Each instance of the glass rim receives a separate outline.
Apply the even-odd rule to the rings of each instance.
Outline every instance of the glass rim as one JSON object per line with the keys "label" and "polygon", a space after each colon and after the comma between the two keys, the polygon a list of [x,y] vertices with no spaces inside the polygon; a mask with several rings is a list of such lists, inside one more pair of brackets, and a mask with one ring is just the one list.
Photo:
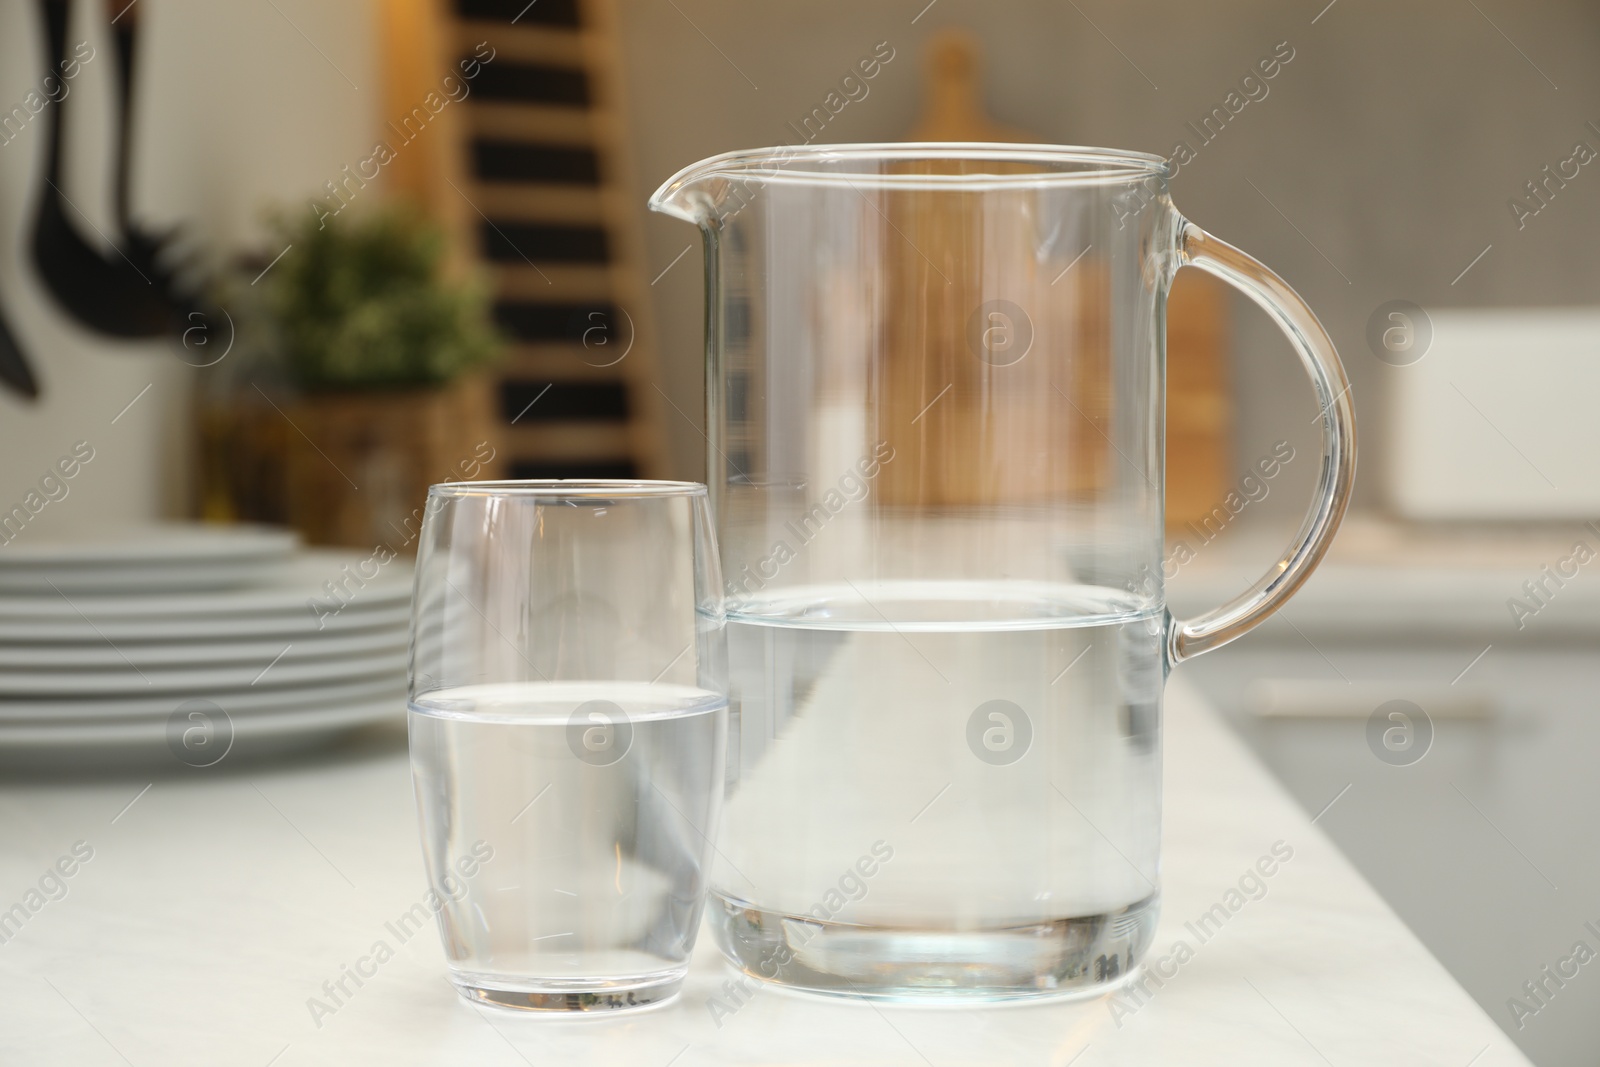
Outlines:
{"label": "glass rim", "polygon": [[517,497],[555,499],[642,499],[707,495],[707,486],[701,482],[645,479],[501,479],[480,481],[439,483],[429,486],[429,497]]}
{"label": "glass rim", "polygon": [[[870,188],[944,188],[975,191],[1062,185],[1108,185],[1150,179],[1165,181],[1171,177],[1171,162],[1160,155],[1112,148],[1034,143],[988,142],[867,142],[855,143],[771,147],[720,153],[684,168],[665,181],[649,200],[651,209],[676,215],[674,200],[691,185],[711,177],[788,184],[839,185]],[[832,164],[856,162],[894,163],[920,160],[962,160],[1001,163],[1032,163],[1055,169],[1024,173],[906,174],[831,169]]]}

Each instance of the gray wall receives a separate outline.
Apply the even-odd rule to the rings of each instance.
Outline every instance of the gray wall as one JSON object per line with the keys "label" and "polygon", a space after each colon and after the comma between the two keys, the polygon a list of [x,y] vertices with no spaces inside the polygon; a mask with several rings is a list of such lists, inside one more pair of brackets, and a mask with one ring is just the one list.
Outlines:
{"label": "gray wall", "polygon": [[[919,108],[920,44],[937,27],[960,24],[978,32],[987,55],[990,114],[1053,142],[1115,146],[1169,154],[1190,120],[1199,121],[1276,43],[1288,40],[1296,56],[1174,182],[1174,200],[1188,216],[1276,268],[1314,305],[1345,356],[1364,427],[1360,503],[1377,504],[1383,446],[1375,415],[1391,368],[1376,360],[1364,340],[1366,320],[1384,302],[1404,298],[1428,307],[1594,303],[1600,258],[1600,164],[1585,169],[1520,233],[1505,202],[1545,166],[1567,158],[1578,138],[1600,147],[1586,120],[1600,121],[1600,6],[1567,0],[1528,4],[1447,0],[1339,0],[1318,18],[1327,0],[1079,2],[940,0],[912,23],[925,1],[757,4],[720,0],[621,0],[640,198],[677,168],[711,153],[790,140],[784,124],[809,112],[857,59],[885,39],[898,50],[866,99],[842,111],[823,140],[901,139]],[[1314,450],[1314,402],[1286,346],[1260,313],[1240,306],[1236,318],[1240,469],[1282,437]],[[695,233],[681,222],[654,216],[647,222],[652,276],[693,240],[696,247],[654,287],[665,351],[664,388],[692,416],[701,408],[700,254]],[[697,429],[674,415],[674,462],[683,476],[701,476],[705,447]],[[1266,510],[1298,511],[1315,465],[1303,464]],[[1494,247],[1458,284],[1451,281],[1491,242]]]}

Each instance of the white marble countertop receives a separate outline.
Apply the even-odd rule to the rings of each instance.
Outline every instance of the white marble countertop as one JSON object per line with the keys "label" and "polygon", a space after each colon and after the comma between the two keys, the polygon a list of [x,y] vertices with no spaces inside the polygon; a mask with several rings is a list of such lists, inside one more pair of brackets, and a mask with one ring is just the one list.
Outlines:
{"label": "white marble countertop", "polygon": [[[1153,954],[1169,976],[1152,994],[1043,1005],[951,1009],[869,1006],[761,989],[728,1018],[714,1019],[707,1005],[731,975],[704,937],[681,1000],[635,1016],[571,1019],[529,1017],[469,1006],[446,984],[441,948],[432,930],[401,943],[386,925],[425,893],[408,772],[397,729],[312,760],[252,767],[220,767],[162,778],[103,775],[74,782],[7,782],[0,790],[0,915],[22,903],[21,929],[0,925],[0,1064],[156,1067],[414,1065],[622,1064],[637,1067],[749,1064],[1067,1065],[1226,1064],[1494,1067],[1528,1062],[1179,677],[1169,690],[1163,915]],[[330,1015],[314,1018],[307,1002],[383,940],[395,952]],[[1257,900],[1238,893],[1238,882],[1274,845],[1293,856],[1275,867]],[[1220,903],[1229,916],[1203,940],[1186,925]],[[70,878],[45,877],[64,856]]]}

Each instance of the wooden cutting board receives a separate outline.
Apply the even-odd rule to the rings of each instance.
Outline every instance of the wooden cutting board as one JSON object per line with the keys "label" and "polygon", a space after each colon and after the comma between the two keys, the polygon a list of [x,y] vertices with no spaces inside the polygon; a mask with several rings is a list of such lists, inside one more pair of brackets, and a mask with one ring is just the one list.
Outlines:
{"label": "wooden cutting board", "polygon": [[[1024,236],[1003,233],[1005,225],[1030,226],[1022,192],[1015,213],[996,206],[992,192],[984,200],[944,194],[895,198],[892,223],[905,237],[891,269],[889,307],[897,309],[886,326],[887,357],[881,406],[900,460],[886,468],[879,487],[888,502],[931,506],[1090,497],[1108,482],[1111,356],[1104,274],[1086,261],[1071,285],[1058,286],[1055,265],[980,263],[984,241],[1004,247]],[[1166,520],[1171,527],[1210,515],[1228,493],[1233,415],[1227,360],[1228,294],[1222,282],[1196,271],[1183,271],[1170,292],[1167,329]],[[982,106],[981,57],[971,34],[951,29],[933,37],[927,49],[924,111],[907,138],[914,141],[1038,142],[1040,138],[990,120]],[[1071,359],[1026,360],[1002,367],[972,357],[966,311],[994,286],[996,269],[1009,271],[1004,284],[1028,310],[1036,338],[1070,339]],[[950,390],[912,424],[911,420],[948,384]],[[1047,442],[1049,457],[1038,456],[1040,441]]]}

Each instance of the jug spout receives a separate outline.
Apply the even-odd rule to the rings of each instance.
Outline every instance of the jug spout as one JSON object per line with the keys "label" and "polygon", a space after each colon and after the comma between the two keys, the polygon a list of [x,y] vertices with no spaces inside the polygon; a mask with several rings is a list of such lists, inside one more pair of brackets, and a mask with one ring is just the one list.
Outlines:
{"label": "jug spout", "polygon": [[682,169],[661,185],[649,199],[650,209],[702,226],[708,227],[743,203],[749,194],[743,191],[748,184],[749,170],[745,152],[731,152],[707,158]]}

